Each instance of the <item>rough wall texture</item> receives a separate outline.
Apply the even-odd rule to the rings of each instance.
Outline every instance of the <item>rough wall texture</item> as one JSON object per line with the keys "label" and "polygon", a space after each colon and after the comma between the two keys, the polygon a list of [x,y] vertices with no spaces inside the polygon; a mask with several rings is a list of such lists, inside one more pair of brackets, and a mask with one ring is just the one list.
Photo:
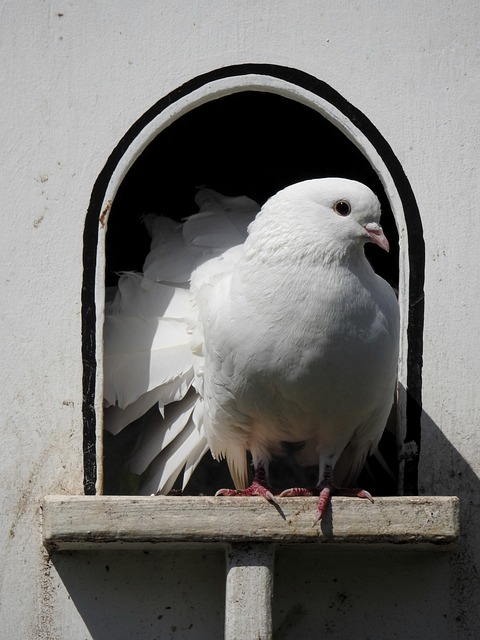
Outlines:
{"label": "rough wall texture", "polygon": [[222,556],[212,552],[118,554],[82,553],[49,561],[41,545],[40,501],[45,494],[82,492],[80,293],[82,280],[82,232],[92,186],[106,159],[126,130],[159,98],[192,77],[221,66],[247,62],[266,62],[299,68],[327,82],[367,116],[389,142],[409,178],[421,212],[427,252],[424,369],[424,410],[420,489],[424,494],[459,495],[462,501],[462,539],[455,553],[443,555],[379,554],[315,556],[311,550],[281,555],[277,561],[274,612],[278,638],[311,637],[407,638],[475,638],[480,635],[479,514],[480,436],[478,432],[480,349],[478,239],[480,85],[478,80],[480,9],[474,0],[428,2],[377,0],[367,3],[317,0],[226,3],[222,1],[177,0],[111,3],[25,0],[0,4],[0,74],[2,90],[0,193],[2,276],[0,285],[3,380],[0,406],[2,561],[0,602],[2,635],[8,639],[222,637],[224,588]]}

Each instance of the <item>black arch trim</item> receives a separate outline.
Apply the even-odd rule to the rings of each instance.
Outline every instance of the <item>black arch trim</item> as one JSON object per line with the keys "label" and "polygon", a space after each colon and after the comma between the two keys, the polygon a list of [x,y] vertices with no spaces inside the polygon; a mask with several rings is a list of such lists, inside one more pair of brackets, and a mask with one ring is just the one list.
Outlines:
{"label": "black arch trim", "polygon": [[86,495],[95,495],[97,478],[95,392],[97,364],[96,359],[96,326],[95,283],[98,228],[102,204],[112,175],[120,160],[142,129],[167,107],[207,83],[225,78],[251,74],[274,77],[302,87],[330,103],[350,120],[367,138],[381,157],[393,179],[404,207],[409,245],[410,278],[409,283],[408,354],[407,365],[407,425],[406,442],[413,441],[417,446],[417,455],[405,462],[405,494],[416,494],[418,485],[418,455],[420,451],[420,428],[422,405],[422,368],[423,344],[425,251],[421,218],[412,189],[400,163],[388,143],[369,119],[326,83],[300,70],[271,64],[241,64],[221,68],[198,76],[174,90],[150,107],[130,128],[119,142],[107,160],[94,185],[86,216],[83,240],[83,279],[81,296],[82,310],[83,407],[83,429],[84,491]]}

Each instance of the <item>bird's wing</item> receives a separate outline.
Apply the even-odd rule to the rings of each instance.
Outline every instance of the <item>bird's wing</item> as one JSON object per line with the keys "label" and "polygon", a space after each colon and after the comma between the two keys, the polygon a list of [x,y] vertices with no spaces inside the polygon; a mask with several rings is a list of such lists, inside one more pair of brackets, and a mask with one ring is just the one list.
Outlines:
{"label": "bird's wing", "polygon": [[395,293],[388,283],[376,275],[374,281],[381,297],[383,313],[389,329],[390,343],[390,348],[385,352],[382,364],[383,369],[380,373],[382,391],[379,395],[379,400],[377,405],[364,422],[358,426],[346,448],[342,452],[335,466],[334,477],[337,484],[347,487],[356,481],[368,457],[376,452],[390,414],[395,398],[395,391],[397,379],[396,370],[398,359],[399,325],[399,309]]}
{"label": "bird's wing", "polygon": [[[339,486],[346,487],[352,486],[358,478],[368,456],[373,454],[377,448],[386,424],[392,403],[391,401],[373,414],[368,422],[357,429],[349,443],[340,456],[335,466],[334,473],[334,477],[335,481]],[[393,402],[393,393],[391,399]]]}
{"label": "bird's wing", "polygon": [[226,250],[244,241],[247,227],[260,208],[249,198],[228,198],[208,189],[201,189],[195,198],[201,210],[181,224],[168,218],[151,215],[145,216],[144,222],[151,237],[151,249],[145,260],[143,273],[121,273],[116,292],[110,292],[105,308],[104,343],[104,370],[105,428],[114,435],[158,406],[158,413],[145,418],[145,425],[127,465],[129,471],[146,477],[140,493],[168,493],[179,474],[184,470],[183,487],[208,448],[203,429],[203,407],[200,394],[201,374],[195,378],[194,371],[202,371],[203,336],[198,323],[198,310],[189,288],[192,272],[200,265],[205,265],[201,288],[223,276],[228,259],[221,258]]}

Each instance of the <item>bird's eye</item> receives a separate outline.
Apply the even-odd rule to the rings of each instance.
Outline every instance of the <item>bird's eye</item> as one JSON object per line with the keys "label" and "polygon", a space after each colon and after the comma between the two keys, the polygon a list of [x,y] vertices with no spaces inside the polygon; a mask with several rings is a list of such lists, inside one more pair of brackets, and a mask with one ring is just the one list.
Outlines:
{"label": "bird's eye", "polygon": [[351,210],[351,206],[349,202],[344,200],[341,200],[335,203],[334,208],[335,212],[341,216],[346,216],[350,214]]}

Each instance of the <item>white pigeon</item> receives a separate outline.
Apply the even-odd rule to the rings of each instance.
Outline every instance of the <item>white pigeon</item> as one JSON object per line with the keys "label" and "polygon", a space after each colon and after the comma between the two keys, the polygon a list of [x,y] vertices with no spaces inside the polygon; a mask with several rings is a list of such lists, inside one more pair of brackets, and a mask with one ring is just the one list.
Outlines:
{"label": "white pigeon", "polygon": [[[244,221],[256,210],[252,200],[227,199],[206,189],[200,192],[201,213],[188,219],[182,230],[162,217],[153,221],[162,228],[153,243],[143,276],[126,274],[136,292],[127,293],[121,278],[119,290],[127,300],[113,302],[106,317],[106,397],[111,407],[113,429],[106,414],[106,426],[114,432],[157,402],[164,416],[151,417],[131,462],[131,469],[139,473],[149,469],[145,491],[168,492],[183,468],[185,484],[208,447],[215,459],[226,459],[236,489],[220,489],[219,495],[260,495],[276,501],[268,484],[269,461],[282,452],[282,443],[304,443],[296,458],[301,465],[318,465],[320,494],[316,522],[323,517],[332,491],[371,498],[367,491],[337,488],[354,483],[368,455],[375,452],[393,403],[398,359],[399,321],[398,303],[391,287],[374,272],[363,251],[369,241],[388,251],[388,243],[379,224],[380,204],[371,190],[359,182],[338,178],[306,180],[284,189],[268,200],[249,227],[245,243],[229,240],[232,230],[218,227],[214,243],[211,237],[212,225],[201,235],[202,216],[216,222],[223,216],[241,235]],[[149,365],[130,369],[136,351],[146,349],[138,338],[143,329],[149,343]],[[247,450],[251,453],[255,474],[253,483],[248,486]],[[191,274],[191,299],[182,286],[195,264],[204,262]],[[292,487],[279,495],[311,495],[308,489]],[[170,267],[168,275],[162,274],[162,261]],[[131,356],[120,372],[126,351]],[[192,383],[197,393],[186,391]],[[157,350],[161,363],[154,364]],[[142,304],[140,292],[149,302]]]}

